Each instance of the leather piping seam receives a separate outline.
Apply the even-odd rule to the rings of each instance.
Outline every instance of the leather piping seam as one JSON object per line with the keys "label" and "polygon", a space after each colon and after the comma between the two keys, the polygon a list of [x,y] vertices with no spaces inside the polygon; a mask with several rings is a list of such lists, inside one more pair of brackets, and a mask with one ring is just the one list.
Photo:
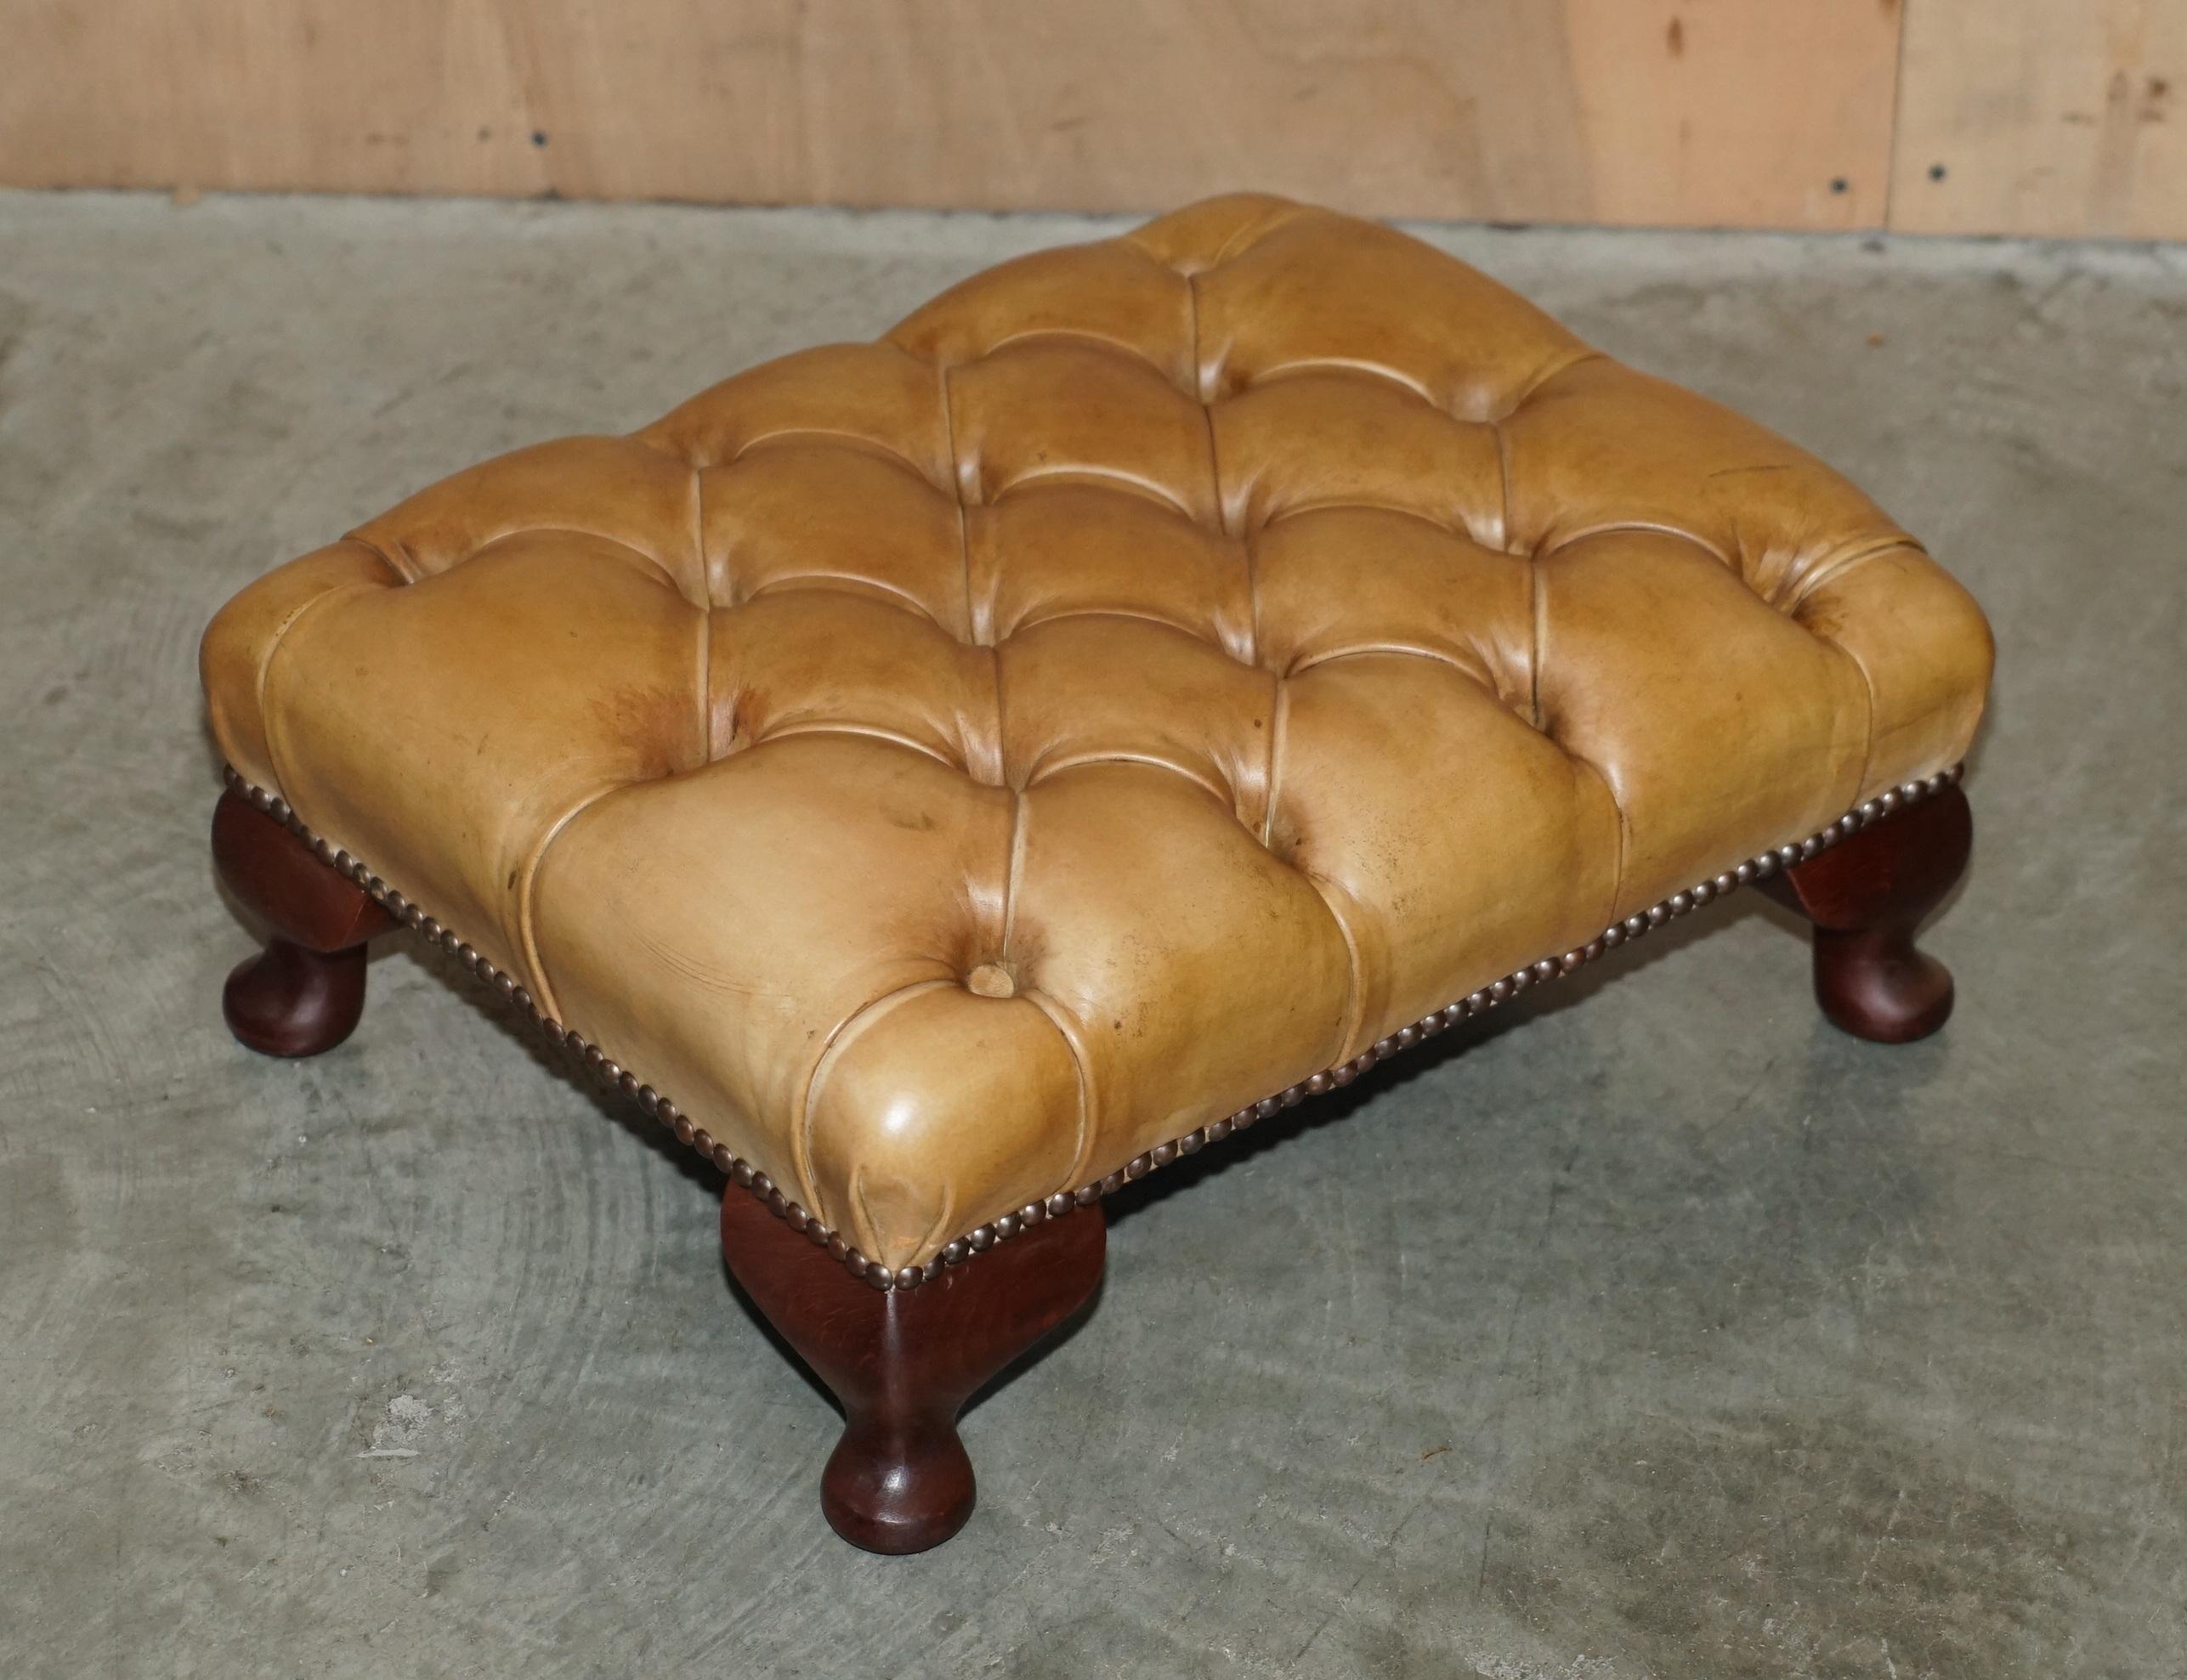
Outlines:
{"label": "leather piping seam", "polygon": [[1136,1157],[1115,1171],[996,1218],[949,1242],[926,1265],[892,1269],[865,1256],[663,1096],[539,1006],[526,988],[344,850],[312,832],[282,797],[252,783],[229,765],[223,778],[237,795],[285,825],[314,850],[320,861],[350,880],[431,945],[439,947],[530,1015],[549,1042],[577,1059],[597,1082],[626,1096],[783,1219],[877,1290],[910,1289],[1050,1218],[1062,1217],[1212,1143],[1217,1143],[1312,1096],[1349,1085],[1378,1063],[1505,1002],[1523,990],[1561,978],[1618,947],[1742,886],[1802,863],[1870,824],[1958,784],[1965,767],[1958,763],[1924,778],[1907,781],[1866,800],[1805,840],[1772,848],[1611,925],[1584,946],[1527,964],[1377,1042],[1360,1055]]}

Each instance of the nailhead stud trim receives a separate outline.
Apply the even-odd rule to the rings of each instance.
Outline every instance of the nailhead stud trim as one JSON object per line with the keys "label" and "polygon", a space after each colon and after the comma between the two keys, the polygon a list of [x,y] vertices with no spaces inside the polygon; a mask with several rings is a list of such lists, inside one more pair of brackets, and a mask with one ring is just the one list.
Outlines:
{"label": "nailhead stud trim", "polygon": [[358,885],[394,916],[496,990],[601,1085],[626,1097],[722,1172],[878,1291],[912,1289],[1048,1219],[1058,1218],[1311,1097],[1347,1086],[1377,1064],[1471,1018],[1487,1014],[1527,989],[1561,978],[1672,919],[1798,864],[1860,831],[1959,783],[1964,766],[1956,765],[1872,797],[1808,838],[1772,848],[1608,926],[1582,947],[1527,964],[1381,1039],[1363,1053],[1132,1158],[1125,1166],[1071,1191],[1060,1191],[951,1240],[924,1266],[892,1269],[866,1257],[754,1168],[687,1118],[673,1102],[537,1006],[526,988],[346,851],[309,830],[285,800],[224,766],[224,780],[238,795],[288,828],[331,867]]}

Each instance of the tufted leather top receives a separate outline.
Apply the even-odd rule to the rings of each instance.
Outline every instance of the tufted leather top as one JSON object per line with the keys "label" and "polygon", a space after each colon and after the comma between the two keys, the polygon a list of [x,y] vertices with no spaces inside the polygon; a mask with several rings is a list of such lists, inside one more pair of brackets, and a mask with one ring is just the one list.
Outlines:
{"label": "tufted leather top", "polygon": [[1605,358],[1481,274],[1389,229],[1265,196],[1202,202],[1119,239],[1010,262],[947,291],[878,342],[816,348],[734,376],[636,434],[549,442],[471,468],[259,580],[225,607],[206,636],[202,665],[216,732],[230,761],[529,986],[538,1004],[648,1080],[871,1257],[917,1265],[969,1226],[1110,1172],[1139,1153],[1335,1063],[1459,996],[1963,752],[1984,702],[1991,641],[1969,597],[1859,491],[1793,446],[1714,404]]}

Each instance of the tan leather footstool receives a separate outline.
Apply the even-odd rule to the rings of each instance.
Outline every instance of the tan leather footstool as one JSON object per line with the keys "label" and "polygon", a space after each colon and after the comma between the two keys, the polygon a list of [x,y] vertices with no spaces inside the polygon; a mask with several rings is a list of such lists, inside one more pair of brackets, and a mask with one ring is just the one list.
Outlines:
{"label": "tan leather footstool", "polygon": [[1209,201],[1114,240],[1009,262],[945,293],[876,343],[820,347],[739,374],[636,433],[548,442],[462,472],[246,589],[206,634],[203,682],[232,778],[213,829],[222,873],[274,936],[229,982],[227,1020],[252,1048],[303,1055],[341,1042],[360,1015],[365,940],[399,922],[441,945],[724,1173],[723,1243],[750,1294],[845,1402],[848,1426],[823,1479],[829,1519],[860,1546],[914,1551],[954,1533],[973,1502],[955,1413],[972,1389],[1089,1297],[1102,1260],[1101,1196],[1753,881],[1810,914],[1823,1008],[1863,1038],[1903,1040],[1942,1024],[1951,983],[1912,936],[1962,868],[1970,831],[1955,771],[1982,710],[1992,648],[1971,598],[1856,489],[1766,430],[1600,354],[1474,270],[1387,228],[1263,196]]}

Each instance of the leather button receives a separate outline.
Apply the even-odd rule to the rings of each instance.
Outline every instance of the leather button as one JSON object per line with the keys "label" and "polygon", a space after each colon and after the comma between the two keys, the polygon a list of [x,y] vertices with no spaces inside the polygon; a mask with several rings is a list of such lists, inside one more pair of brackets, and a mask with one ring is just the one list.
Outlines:
{"label": "leather button", "polygon": [[1262,196],[1198,205],[1116,240],[1014,261],[949,290],[880,344],[822,346],[735,375],[634,436],[538,444],[445,481],[239,596],[207,635],[203,669],[224,755],[432,907],[522,997],[697,1103],[718,1149],[770,1175],[898,1283],[948,1239],[1136,1175],[1196,1114],[1212,1141],[1304,1089],[1350,1081],[1386,1043],[1502,998],[1723,887],[1722,867],[1869,799],[1880,810],[1964,749],[1983,704],[1992,643],[1972,600],[1855,488],[1782,438],[1596,353],[1487,277],[1394,230]]}
{"label": "leather button", "polygon": [[990,998],[1003,999],[1013,997],[1017,991],[1016,982],[1007,970],[999,964],[985,963],[972,969],[966,977],[966,985],[975,995]]}

